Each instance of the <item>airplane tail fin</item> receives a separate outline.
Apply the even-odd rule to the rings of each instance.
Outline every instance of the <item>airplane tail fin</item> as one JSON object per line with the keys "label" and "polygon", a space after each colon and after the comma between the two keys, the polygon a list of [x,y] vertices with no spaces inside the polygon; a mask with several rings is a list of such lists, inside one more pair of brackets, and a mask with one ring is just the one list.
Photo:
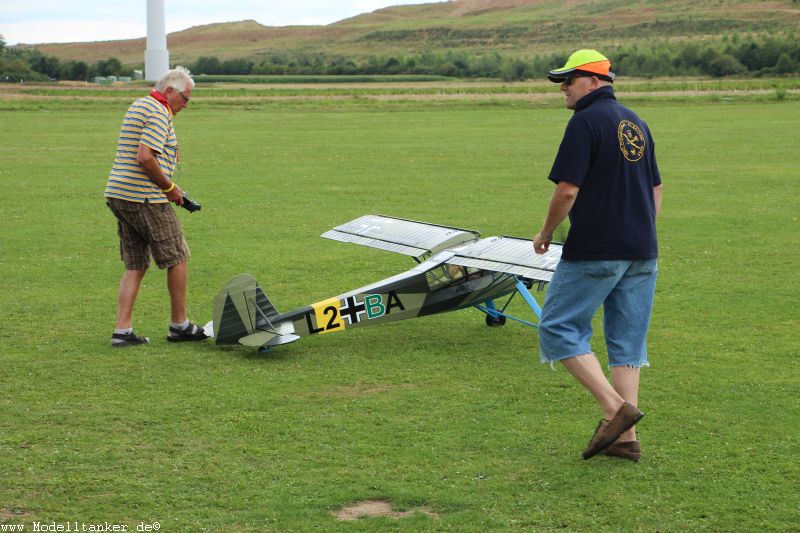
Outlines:
{"label": "airplane tail fin", "polygon": [[292,322],[280,322],[279,313],[258,284],[255,278],[249,274],[240,274],[229,281],[220,291],[214,301],[213,326],[217,344],[234,344],[239,343],[250,346],[271,346],[295,341],[299,338],[294,333]]}

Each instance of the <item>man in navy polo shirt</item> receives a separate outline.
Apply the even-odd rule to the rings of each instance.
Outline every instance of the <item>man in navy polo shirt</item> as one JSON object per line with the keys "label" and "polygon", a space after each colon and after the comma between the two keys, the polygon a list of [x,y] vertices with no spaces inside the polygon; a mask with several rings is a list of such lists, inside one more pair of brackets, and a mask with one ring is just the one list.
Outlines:
{"label": "man in navy polo shirt", "polygon": [[[661,202],[661,182],[655,156],[653,139],[645,122],[615,99],[612,85],[615,76],[606,57],[594,50],[580,50],[571,55],[564,67],[550,72],[548,78],[562,87],[568,109],[574,110],[549,176],[556,185],[544,224],[534,239],[534,249],[539,255],[547,251],[554,231],[568,214],[570,227],[562,252],[562,257],[547,291],[539,328],[541,362],[561,361],[575,378],[594,395],[602,410],[602,418],[582,456],[587,459],[599,453],[639,461],[642,452],[633,427],[644,414],[637,408],[641,366],[647,366],[646,339],[652,308],[657,272],[656,222]],[[604,311],[603,322],[611,372],[610,383],[591,348],[592,317],[602,304]]]}

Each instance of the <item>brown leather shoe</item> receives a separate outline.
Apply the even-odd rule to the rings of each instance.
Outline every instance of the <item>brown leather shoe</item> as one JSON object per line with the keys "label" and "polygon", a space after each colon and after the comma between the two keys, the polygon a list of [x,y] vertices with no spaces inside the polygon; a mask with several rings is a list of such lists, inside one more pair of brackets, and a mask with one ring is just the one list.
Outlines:
{"label": "brown leather shoe", "polygon": [[641,448],[639,440],[634,440],[636,441],[615,442],[608,446],[604,451],[605,455],[617,457],[637,462],[641,459]]}
{"label": "brown leather shoe", "polygon": [[624,402],[614,416],[610,421],[601,420],[596,429],[594,434],[587,447],[582,453],[583,459],[588,459],[610,446],[625,431],[637,423],[645,414],[628,402]]}

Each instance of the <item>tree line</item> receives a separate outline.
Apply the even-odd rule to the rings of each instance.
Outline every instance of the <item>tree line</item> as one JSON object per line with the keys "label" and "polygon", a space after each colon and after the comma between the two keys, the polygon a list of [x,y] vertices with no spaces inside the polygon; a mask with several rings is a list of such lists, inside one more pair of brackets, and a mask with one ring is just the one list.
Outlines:
{"label": "tree line", "polygon": [[[322,53],[305,54],[273,53],[258,61],[242,58],[221,61],[215,57],[201,57],[189,67],[196,74],[309,75],[433,75],[463,78],[498,78],[508,81],[543,78],[547,72],[564,64],[570,51],[524,57],[496,52],[452,51],[441,52],[423,51],[407,55],[388,56],[370,56],[359,59],[351,57],[326,55]],[[741,38],[736,34],[717,43],[701,44],[692,41],[654,43],[646,46],[634,45],[608,48],[603,50],[612,60],[612,66],[616,74],[645,77],[670,76],[708,76],[720,78],[730,76],[768,76],[800,74],[800,44],[794,35]]]}
{"label": "tree line", "polygon": [[58,57],[45,55],[36,48],[8,48],[2,35],[0,35],[0,81],[9,82],[35,82],[59,80],[72,80],[83,81],[90,80],[97,76],[132,76],[133,68],[124,66],[118,58],[111,58],[99,61],[90,64],[84,61],[61,61]]}
{"label": "tree line", "polygon": [[[252,75],[431,75],[464,78],[497,78],[509,81],[543,78],[549,70],[563,65],[569,52],[535,55],[530,57],[492,52],[454,50],[445,52],[425,51],[405,55],[353,57],[320,53],[300,53],[274,52],[261,59],[238,58],[224,60],[211,56],[201,57],[187,66],[194,74]],[[794,35],[742,36],[735,34],[713,43],[663,41],[642,45],[628,45],[603,49],[612,60],[612,67],[617,74],[644,77],[669,76],[774,76],[800,74],[800,43]],[[82,61],[61,61],[57,58],[43,54],[37,49],[8,48],[0,35],[0,81],[90,80],[96,76],[131,75],[132,68],[123,66],[117,58],[111,58],[90,64]]]}

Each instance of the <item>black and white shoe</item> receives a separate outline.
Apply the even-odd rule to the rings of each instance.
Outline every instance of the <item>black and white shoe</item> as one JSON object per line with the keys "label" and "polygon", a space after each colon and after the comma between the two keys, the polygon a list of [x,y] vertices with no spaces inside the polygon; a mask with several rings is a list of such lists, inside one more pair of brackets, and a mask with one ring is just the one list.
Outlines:
{"label": "black and white shoe", "polygon": [[116,333],[112,334],[111,343],[111,347],[127,347],[136,346],[144,344],[149,344],[149,338],[136,335],[134,331],[129,333]]}
{"label": "black and white shoe", "polygon": [[201,341],[209,337],[204,333],[204,329],[190,322],[186,328],[182,329],[171,326],[169,328],[169,333],[167,337],[167,341],[172,342]]}

